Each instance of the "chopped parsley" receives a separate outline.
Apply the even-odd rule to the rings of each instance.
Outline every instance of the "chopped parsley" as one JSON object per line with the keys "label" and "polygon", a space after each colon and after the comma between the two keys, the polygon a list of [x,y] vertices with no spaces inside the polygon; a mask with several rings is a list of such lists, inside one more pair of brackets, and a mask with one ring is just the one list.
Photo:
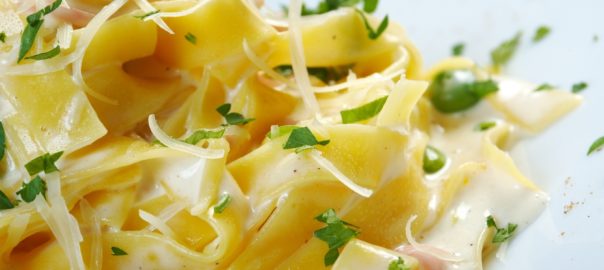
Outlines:
{"label": "chopped parsley", "polygon": [[476,131],[485,131],[491,128],[496,126],[496,122],[492,121],[488,121],[486,122],[482,122],[478,124],[475,128]]}
{"label": "chopped parsley", "polygon": [[299,126],[291,125],[285,125],[283,126],[275,126],[271,127],[271,130],[267,133],[266,137],[270,139],[274,139],[290,133],[295,129],[300,127]]}
{"label": "chopped parsley", "polygon": [[[330,84],[331,82],[335,82],[347,76],[349,71],[351,67],[350,65],[343,65],[345,66],[331,67],[307,67],[308,74],[317,78],[326,84]],[[281,65],[274,68],[275,71],[282,75],[286,77],[293,75],[293,69],[291,65]]]}
{"label": "chopped parsley", "polygon": [[121,256],[128,255],[128,253],[123,250],[122,249],[118,247],[112,246],[111,249],[112,252],[111,255],[116,256]]}
{"label": "chopped parsley", "polygon": [[379,114],[388,98],[389,97],[385,96],[384,97],[377,99],[359,107],[347,110],[340,111],[340,114],[342,119],[342,123],[346,124],[351,123],[357,122],[369,119]]}
{"label": "chopped parsley", "polygon": [[550,34],[551,30],[548,26],[543,26],[545,25],[538,27],[533,36],[533,42],[537,43],[538,42],[539,42],[545,38]]}
{"label": "chopped parsley", "polygon": [[581,82],[573,84],[572,89],[572,93],[578,93],[584,90],[588,87],[588,84],[585,82]]}
{"label": "chopped parsley", "polygon": [[444,113],[452,113],[462,111],[470,108],[475,105],[484,97],[499,90],[497,83],[492,80],[477,80],[475,74],[470,70],[465,70],[451,70],[442,72],[437,75],[431,85],[429,91],[432,94],[430,100],[437,110]]}
{"label": "chopped parsley", "polygon": [[223,127],[222,129],[216,130],[198,130],[196,131],[184,140],[182,141],[184,142],[192,145],[196,145],[199,141],[207,139],[214,139],[221,138],[224,134],[225,130]]}
{"label": "chopped parsley", "polygon": [[387,29],[389,23],[389,19],[388,15],[385,16],[380,23],[377,29],[378,30],[374,30],[372,26],[370,24],[364,13],[358,10],[357,11],[361,16],[364,23],[365,27],[368,32],[368,37],[373,40],[374,40],[378,39],[383,32]]}
{"label": "chopped parsley", "polygon": [[6,38],[8,36],[4,33],[6,32],[0,32],[0,42],[4,43],[6,42]]}
{"label": "chopped parsley", "polygon": [[217,203],[213,208],[215,213],[222,213],[230,203],[232,199],[230,195],[227,193],[226,193],[222,195]]}
{"label": "chopped parsley", "polygon": [[493,236],[492,243],[500,243],[504,242],[513,236],[513,234],[517,228],[518,224],[508,223],[507,228],[503,227],[504,228],[499,228],[495,222],[494,218],[492,216],[488,216],[487,219],[487,225],[488,227],[492,227],[496,229],[495,235]]}
{"label": "chopped parsley", "polygon": [[544,83],[540,85],[533,91],[547,91],[555,89],[553,88],[555,87],[547,83]]}
{"label": "chopped parsley", "polygon": [[451,50],[451,54],[454,56],[460,56],[464,54],[465,46],[465,44],[460,42],[454,45]]}
{"label": "chopped parsley", "polygon": [[12,202],[10,200],[5,194],[4,192],[0,191],[0,210],[10,209],[14,208],[14,206]]}
{"label": "chopped parsley", "polygon": [[31,202],[35,199],[38,194],[43,194],[41,195],[45,196],[47,189],[46,183],[43,179],[38,176],[36,176],[36,177],[27,183],[23,183],[23,184],[20,190],[15,193],[18,195],[20,195],[21,199],[26,202]]}
{"label": "chopped parsley", "polygon": [[18,62],[24,59],[26,54],[32,47],[35,40],[36,36],[44,21],[43,16],[48,14],[57,9],[61,4],[63,0],[56,0],[56,1],[42,9],[30,15],[26,19],[27,23],[21,37],[20,50],[19,48]]}
{"label": "chopped parsley", "polygon": [[50,50],[49,51],[34,55],[33,56],[25,57],[25,59],[38,60],[43,60],[47,59],[52,58],[60,54],[60,48],[57,44],[57,46]]}
{"label": "chopped parsley", "polygon": [[189,32],[185,35],[185,39],[192,44],[197,44],[197,40],[196,36]]}
{"label": "chopped parsley", "polygon": [[404,260],[400,257],[399,257],[395,260],[391,261],[389,265],[388,270],[411,270],[411,268],[407,266],[406,267]]}
{"label": "chopped parsley", "polygon": [[601,150],[604,146],[604,135],[593,142],[589,149],[587,153],[588,156],[592,154],[593,152]]}
{"label": "chopped parsley", "polygon": [[5,154],[6,150],[6,137],[4,127],[2,121],[0,121],[0,161],[2,160]]}
{"label": "chopped parsley", "polygon": [[32,176],[43,171],[47,173],[58,171],[58,169],[54,163],[63,155],[63,151],[52,154],[47,153],[32,160],[25,165],[25,167],[30,175]]}
{"label": "chopped parsley", "polygon": [[324,257],[324,265],[327,266],[333,265],[339,256],[339,248],[343,246],[353,238],[359,235],[359,232],[356,227],[340,219],[336,214],[335,210],[331,208],[315,217],[316,220],[326,224],[327,226],[315,231],[314,236],[327,243],[329,250]]}
{"label": "chopped parsley", "polygon": [[150,16],[157,14],[161,11],[160,10],[156,10],[154,11],[153,11],[146,13],[142,15],[134,16],[136,18],[143,20]]}
{"label": "chopped parsley", "polygon": [[299,127],[301,128],[296,128],[291,131],[291,133],[286,142],[283,146],[284,149],[296,149],[296,153],[298,153],[305,150],[314,148],[317,145],[326,145],[331,141],[329,140],[318,141],[311,131],[308,127]]}
{"label": "chopped parsley", "polygon": [[443,168],[446,164],[447,158],[440,150],[432,146],[428,145],[425,150],[423,160],[423,168],[426,173],[431,174],[437,172]]}
{"label": "chopped parsley", "polygon": [[515,53],[519,45],[522,36],[522,32],[518,32],[515,36],[510,39],[503,42],[496,48],[491,52],[491,56],[492,64],[496,67],[500,67],[508,63]]}
{"label": "chopped parsley", "polygon": [[[341,7],[348,7],[357,5],[361,0],[324,0],[319,2],[317,7],[315,9],[306,7],[303,3],[301,16],[314,15],[323,14],[333,10],[335,10]],[[365,2],[376,2],[375,4],[377,7],[377,1],[373,0],[365,0]],[[370,8],[372,3],[366,4],[367,8]]]}
{"label": "chopped parsley", "polygon": [[221,105],[215,110],[219,113],[219,114],[223,116],[228,125],[244,125],[256,119],[253,118],[245,118],[242,114],[234,112],[230,112],[231,108],[231,104],[230,103],[226,103]]}

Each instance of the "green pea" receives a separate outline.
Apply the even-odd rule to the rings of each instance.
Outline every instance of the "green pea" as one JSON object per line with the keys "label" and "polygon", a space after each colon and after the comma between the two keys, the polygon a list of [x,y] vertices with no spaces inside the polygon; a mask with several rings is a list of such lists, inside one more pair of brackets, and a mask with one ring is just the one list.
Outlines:
{"label": "green pea", "polygon": [[436,172],[442,169],[446,163],[447,158],[441,151],[436,148],[431,146],[427,146],[424,153],[423,162],[423,168],[425,172],[431,174]]}
{"label": "green pea", "polygon": [[444,113],[452,113],[462,111],[470,108],[477,104],[482,98],[491,93],[498,91],[498,86],[494,81],[490,80],[479,81],[471,70],[461,69],[463,70],[454,70],[444,71],[438,74],[433,81],[430,87],[431,97],[431,101],[436,109]]}

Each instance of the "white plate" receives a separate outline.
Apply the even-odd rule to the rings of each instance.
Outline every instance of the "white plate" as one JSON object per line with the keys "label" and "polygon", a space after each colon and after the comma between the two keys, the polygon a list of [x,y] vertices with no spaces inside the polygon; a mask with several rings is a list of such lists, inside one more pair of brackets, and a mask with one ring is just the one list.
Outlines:
{"label": "white plate", "polygon": [[[604,1],[598,0],[569,1],[565,0],[408,0],[381,0],[378,16],[389,14],[390,19],[404,25],[410,37],[423,54],[426,68],[449,55],[452,45],[463,41],[466,45],[465,55],[484,65],[488,63],[490,50],[522,29],[524,33],[521,47],[507,68],[505,74],[537,83],[546,82],[559,87],[569,89],[575,82],[584,81],[590,85],[583,93],[585,101],[581,107],[538,136],[527,140],[513,148],[512,153],[522,171],[542,188],[551,195],[551,200],[547,208],[537,221],[514,238],[503,261],[493,260],[487,269],[603,269],[602,262],[604,251],[604,151],[587,157],[585,153],[593,141],[604,134],[604,15]],[[530,42],[534,31],[539,25],[549,25],[552,30],[551,35],[536,45]],[[565,205],[576,204],[568,213],[564,213]],[[600,40],[594,41],[596,34]]]}

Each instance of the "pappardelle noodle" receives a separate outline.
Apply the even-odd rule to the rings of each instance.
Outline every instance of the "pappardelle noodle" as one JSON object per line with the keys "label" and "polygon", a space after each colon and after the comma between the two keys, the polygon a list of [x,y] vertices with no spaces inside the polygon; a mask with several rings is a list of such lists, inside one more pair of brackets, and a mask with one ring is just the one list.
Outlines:
{"label": "pappardelle noodle", "polygon": [[[566,90],[544,88],[499,74],[521,37],[517,36],[493,55],[495,67],[482,67],[459,55],[449,58],[428,69],[402,27],[388,17],[374,15],[378,1],[321,1],[317,7],[293,0],[282,11],[271,10],[261,1],[239,0],[108,0],[38,1],[0,1],[0,269],[482,269],[488,258],[499,256],[513,239],[539,215],[549,197],[520,172],[506,151],[521,138],[538,133],[579,105],[582,98]],[[454,54],[461,55],[464,47],[457,45]]]}

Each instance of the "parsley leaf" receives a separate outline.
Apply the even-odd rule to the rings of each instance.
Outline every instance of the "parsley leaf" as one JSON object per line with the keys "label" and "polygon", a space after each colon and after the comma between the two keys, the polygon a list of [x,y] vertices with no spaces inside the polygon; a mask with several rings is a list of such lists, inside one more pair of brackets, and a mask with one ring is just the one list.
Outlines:
{"label": "parsley leaf", "polygon": [[325,223],[327,226],[315,231],[314,236],[326,242],[329,248],[329,250],[324,257],[324,262],[325,266],[333,265],[339,256],[339,248],[343,246],[353,238],[359,235],[359,232],[353,228],[353,226],[343,221],[337,217],[335,210],[330,208],[316,217],[314,218],[318,221]]}
{"label": "parsley leaf", "polygon": [[411,268],[407,266],[406,267],[404,260],[400,257],[399,257],[395,260],[391,261],[389,265],[388,270],[411,270]]}
{"label": "parsley leaf", "polygon": [[26,168],[31,177],[32,176],[43,171],[47,173],[58,171],[58,169],[54,163],[63,155],[63,151],[52,154],[47,153],[32,160],[25,165]]}
{"label": "parsley leaf", "polygon": [[476,131],[485,131],[491,128],[496,126],[496,122],[492,121],[487,121],[489,122],[482,122],[478,124],[475,128]]}
{"label": "parsley leaf", "polygon": [[5,32],[0,32],[0,42],[5,43],[6,39],[7,36],[6,36]]}
{"label": "parsley leaf", "polygon": [[368,32],[368,37],[373,40],[378,39],[383,32],[385,31],[388,26],[389,22],[389,18],[387,14],[379,25],[377,29],[378,30],[374,30],[372,26],[370,25],[368,20],[363,12],[362,12],[358,10],[357,11],[361,16],[365,26]]}
{"label": "parsley leaf", "polygon": [[231,197],[228,193],[224,193],[220,198],[218,202],[213,208],[215,213],[222,213],[230,203],[232,199]]}
{"label": "parsley leaf", "polygon": [[540,85],[533,91],[547,91],[555,89],[553,88],[555,87],[547,83],[544,83]]}
{"label": "parsley leaf", "polygon": [[143,20],[146,18],[155,14],[157,14],[161,11],[160,10],[157,10],[153,11],[146,13],[142,15],[134,16],[136,18]]}
{"label": "parsley leaf", "polygon": [[[358,4],[361,0],[324,0],[319,3],[317,7],[313,9],[306,7],[306,5],[303,5],[301,14],[302,16],[313,15],[323,14],[333,10],[335,10],[341,7],[352,6]],[[372,7],[370,2],[368,7],[368,8]],[[367,1],[374,1],[372,0],[364,0]]]}
{"label": "parsley leaf", "polygon": [[488,227],[492,227],[496,229],[496,232],[494,236],[493,235],[492,243],[500,243],[504,242],[513,236],[513,234],[517,228],[518,224],[508,223],[507,228],[499,228],[495,222],[494,218],[492,216],[488,216],[487,219],[487,225]]}
{"label": "parsley leaf", "polygon": [[425,172],[431,174],[436,172],[442,169],[446,163],[447,157],[438,149],[432,146],[428,145],[425,150],[423,160],[423,168]]}
{"label": "parsley leaf", "polygon": [[242,114],[234,112],[230,112],[231,108],[231,104],[230,103],[226,103],[221,105],[215,110],[224,117],[227,123],[227,125],[244,125],[250,122],[256,120],[253,118],[245,118]]}
{"label": "parsley leaf", "polygon": [[46,183],[43,179],[38,176],[37,176],[29,182],[27,183],[23,183],[22,188],[18,191],[15,194],[20,195],[24,202],[31,202],[35,199],[38,194],[43,194],[41,195],[45,196],[47,188]]}
{"label": "parsley leaf", "polygon": [[0,208],[1,210],[10,209],[14,208],[14,206],[12,202],[10,200],[5,194],[4,192],[0,191]]}
{"label": "parsley leaf", "polygon": [[224,127],[223,129],[215,130],[198,130],[196,131],[184,140],[184,142],[189,144],[196,145],[199,141],[207,139],[213,139],[220,138],[224,135],[225,131]]}
{"label": "parsley leaf", "polygon": [[30,15],[26,18],[27,22],[26,26],[21,37],[21,41],[18,58],[18,63],[22,60],[33,45],[37,34],[40,28],[44,21],[43,16],[48,14],[57,9],[61,4],[63,0],[56,0],[56,1],[42,9]]}
{"label": "parsley leaf", "polygon": [[330,141],[328,140],[318,141],[311,131],[308,127],[299,127],[301,128],[296,128],[291,131],[291,133],[286,142],[283,146],[284,149],[292,149],[296,148],[296,152],[300,152],[304,150],[312,148],[317,145],[327,145]]}
{"label": "parsley leaf", "polygon": [[604,146],[604,135],[593,142],[589,149],[587,153],[588,156],[592,154],[593,152],[601,150]]}
{"label": "parsley leaf", "polygon": [[377,8],[379,1],[380,0],[364,0],[363,6],[363,10],[368,13],[374,13]]}
{"label": "parsley leaf", "polygon": [[6,137],[4,127],[2,121],[0,121],[0,161],[2,160],[5,154],[6,148]]}
{"label": "parsley leaf", "polygon": [[129,254],[120,248],[118,247],[113,247],[115,246],[111,247],[111,251],[112,251],[111,255],[116,256],[120,256],[127,255]]}
{"label": "parsley leaf", "polygon": [[578,93],[584,90],[588,87],[588,84],[585,82],[581,82],[573,84],[572,89],[572,93]]}
{"label": "parsley leaf", "polygon": [[463,55],[465,48],[465,44],[460,42],[460,43],[455,44],[452,48],[451,53],[454,56],[459,56]]}
{"label": "parsley leaf", "polygon": [[548,26],[542,25],[535,31],[533,38],[533,42],[536,43],[542,40],[548,36],[550,34],[551,30]]}
{"label": "parsley leaf", "polygon": [[[351,67],[350,65],[343,65],[345,66],[331,67],[307,67],[307,72],[308,70],[309,75],[313,76],[319,79],[326,84],[328,84],[333,81],[338,81],[343,78],[347,76],[349,71]],[[286,77],[293,75],[293,69],[291,65],[281,65],[274,68],[275,71],[282,75]]]}
{"label": "parsley leaf", "polygon": [[342,123],[346,124],[351,123],[362,121],[373,117],[380,113],[388,97],[387,96],[380,98],[363,105],[356,108],[341,111],[340,114],[342,119]]}
{"label": "parsley leaf", "polygon": [[33,56],[25,57],[25,59],[38,60],[43,60],[51,58],[56,56],[60,54],[60,48],[57,44],[57,46],[50,50],[49,51],[34,55]]}
{"label": "parsley leaf", "polygon": [[522,32],[518,32],[514,37],[501,43],[500,45],[491,52],[491,58],[492,62],[495,67],[499,67],[504,65],[508,63],[515,53],[520,43],[520,40],[522,36]]}
{"label": "parsley leaf", "polygon": [[185,39],[190,42],[190,43],[195,45],[197,43],[197,39],[196,36],[189,32],[185,35]]}
{"label": "parsley leaf", "polygon": [[431,101],[435,108],[444,113],[452,113],[462,111],[471,108],[476,104],[484,97],[499,90],[497,83],[492,80],[487,80],[479,81],[471,70],[450,70],[439,73],[435,78],[430,86],[429,92],[431,93]]}

